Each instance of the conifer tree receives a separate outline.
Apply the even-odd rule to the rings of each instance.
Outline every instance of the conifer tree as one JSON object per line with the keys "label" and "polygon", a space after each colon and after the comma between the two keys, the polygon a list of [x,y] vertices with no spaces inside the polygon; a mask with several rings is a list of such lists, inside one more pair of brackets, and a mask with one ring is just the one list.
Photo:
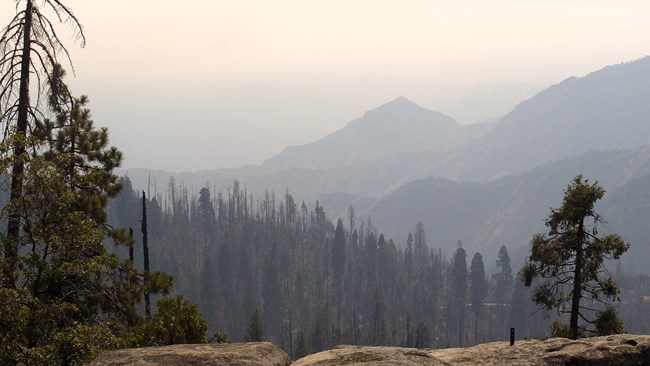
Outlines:
{"label": "conifer tree", "polygon": [[415,343],[414,348],[429,348],[431,345],[431,338],[429,329],[427,328],[425,324],[421,322],[417,326],[415,338]]}
{"label": "conifer tree", "polygon": [[506,295],[512,290],[513,278],[509,254],[506,246],[504,244],[500,249],[496,263],[499,272],[493,274],[492,277],[496,282],[495,291],[495,297],[498,310],[499,321],[503,321],[505,318],[504,312],[506,301]]}
{"label": "conifer tree", "polygon": [[466,252],[459,242],[458,247],[453,256],[452,261],[450,285],[450,291],[448,301],[448,309],[447,307],[450,337],[456,336],[458,341],[458,346],[463,346],[463,341],[465,322],[465,308],[467,292],[467,271]]}
{"label": "conifer tree", "polygon": [[329,304],[326,304],[316,312],[312,321],[312,328],[310,340],[310,351],[314,353],[319,352],[327,347],[327,343],[329,322]]}
{"label": "conifer tree", "polygon": [[483,315],[484,307],[483,301],[487,293],[487,282],[485,278],[485,272],[481,254],[476,252],[471,262],[469,279],[470,285],[469,289],[470,291],[470,298],[475,321],[474,328],[474,334],[475,342],[479,343],[479,327]]}
{"label": "conifer tree", "polygon": [[[32,143],[30,133],[34,127],[35,120],[46,112],[38,106],[30,96],[30,91],[35,90],[38,96],[36,102],[44,95],[48,86],[55,87],[51,80],[61,80],[56,74],[59,56],[62,52],[69,60],[68,51],[57,35],[54,25],[44,11],[49,8],[58,20],[70,24],[80,40],[83,48],[85,41],[82,26],[69,7],[59,1],[49,0],[38,2],[31,0],[23,0],[16,3],[17,14],[4,29],[0,35],[0,121],[4,130],[4,140],[10,143],[12,156],[11,169],[7,173],[11,176],[10,201],[17,201],[23,194],[24,176],[29,145]],[[7,240],[4,240],[4,255],[6,259],[1,280],[6,287],[15,287],[16,267],[21,227],[20,214],[14,211],[7,211]],[[36,76],[36,85],[30,84]],[[9,149],[5,149],[5,154],[9,154]]]}
{"label": "conifer tree", "polygon": [[[510,311],[508,315],[508,321],[509,327],[514,327],[516,330],[516,334],[521,337],[525,337],[529,335],[530,328],[528,325],[528,321],[532,312],[530,308],[533,304],[530,300],[530,289],[524,285],[520,280],[513,283],[513,291],[510,303]],[[500,330],[504,338],[508,327]],[[519,271],[519,276],[522,274]]]}
{"label": "conifer tree", "polygon": [[[3,340],[1,347],[12,348],[2,350],[3,364],[39,364],[42,357],[49,357],[49,364],[71,364],[92,356],[104,348],[115,346],[114,326],[109,329],[106,319],[111,318],[124,327],[134,322],[134,304],[141,295],[142,287],[131,261],[123,261],[107,251],[103,241],[107,236],[112,237],[119,243],[127,243],[128,239],[123,231],[112,230],[106,223],[105,209],[108,198],[115,196],[121,188],[112,170],[120,164],[121,154],[117,149],[108,146],[107,130],[94,128],[88,109],[84,108],[87,98],[72,98],[61,80],[51,79],[50,83],[49,102],[56,119],[37,121],[32,130],[29,155],[23,161],[22,189],[20,199],[8,201],[1,214],[6,219],[16,214],[23,227],[16,243],[11,237],[3,238],[18,244],[12,276],[21,280],[3,289],[3,297],[18,303],[0,303],[2,313],[16,311],[8,309],[18,306],[25,320],[19,327],[12,327],[11,340]],[[15,156],[8,153],[13,147],[11,142],[2,144],[3,153],[0,163],[3,172],[13,169]],[[65,75],[58,65],[54,75],[61,78]],[[75,337],[88,337],[86,344]],[[71,103],[56,103],[67,99]],[[4,330],[7,324],[0,324]]]}
{"label": "conifer tree", "polygon": [[299,331],[296,337],[296,348],[294,352],[293,358],[296,360],[306,356],[308,354],[306,338],[303,331]]}
{"label": "conifer tree", "polygon": [[249,321],[247,328],[245,339],[246,342],[259,342],[264,341],[265,337],[264,328],[261,317],[257,309],[255,309]]}
{"label": "conifer tree", "polygon": [[[589,312],[593,310],[593,305],[588,305],[583,302],[585,298],[609,307],[607,300],[615,300],[618,294],[618,287],[605,268],[605,260],[618,259],[630,247],[616,234],[598,236],[598,226],[605,222],[594,209],[594,204],[604,196],[605,190],[596,182],[591,184],[578,174],[566,189],[562,204],[559,208],[553,208],[545,223],[549,230],[548,235],[536,234],[531,241],[531,253],[528,264],[524,267],[522,279],[526,286],[531,286],[534,278],[541,277],[544,281],[535,288],[532,299],[546,309],[556,309],[559,314],[569,314],[570,318],[569,322],[568,337],[575,339],[581,335],[579,320],[592,324],[599,320],[589,318]],[[599,313],[608,316],[612,313]]]}
{"label": "conifer tree", "polygon": [[145,347],[178,344],[185,344],[208,343],[207,333],[208,325],[199,312],[197,306],[184,299],[182,295],[178,295],[172,298],[163,298],[157,301],[157,311],[150,320],[148,320],[134,330],[131,339],[130,347]]}
{"label": "conifer tree", "polygon": [[345,250],[346,242],[345,233],[342,220],[339,218],[337,222],[336,228],[333,241],[332,248],[331,262],[337,285],[340,287],[341,283],[340,282],[343,276],[343,273],[345,269]]}

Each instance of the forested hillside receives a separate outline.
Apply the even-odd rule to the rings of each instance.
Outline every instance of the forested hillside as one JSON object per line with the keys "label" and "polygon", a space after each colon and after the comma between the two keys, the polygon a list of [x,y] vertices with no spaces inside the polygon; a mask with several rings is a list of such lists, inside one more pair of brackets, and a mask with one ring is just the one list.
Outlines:
{"label": "forested hillside", "polygon": [[[566,181],[580,173],[604,184],[609,193],[627,181],[649,173],[647,147],[650,142],[647,125],[650,64],[650,56],[630,62],[607,67],[580,78],[569,78],[524,101],[498,121],[488,125],[461,126],[438,112],[427,110],[403,98],[399,98],[369,111],[343,128],[313,143],[287,149],[260,166],[197,172],[173,173],[143,169],[126,171],[136,186],[145,187],[150,176],[162,189],[171,175],[197,191],[208,181],[218,187],[227,187],[234,180],[246,182],[249,192],[261,196],[266,188],[280,193],[290,186],[295,195],[313,203],[318,200],[334,215],[343,215],[348,204],[353,203],[363,215],[373,201],[385,206],[395,192],[403,194],[420,180],[443,178],[461,182],[466,180],[495,186],[511,175],[526,177],[532,184],[518,186],[503,215],[495,215],[486,227],[468,232],[441,233],[440,237],[446,239],[453,235],[473,246],[489,240],[492,251],[504,241],[515,246],[529,238],[530,221],[540,225],[543,215],[522,215],[520,209],[528,210],[531,206],[519,207],[528,194],[539,200],[533,210],[543,210],[549,206],[548,197],[556,198]],[[400,217],[392,217],[394,207],[388,207],[387,212],[373,208],[367,213],[374,217],[385,216],[380,225],[388,233],[403,237],[414,223],[421,220],[433,229],[435,225],[425,221],[434,216],[429,210],[426,216],[413,217],[412,210],[400,210]],[[502,226],[501,217],[510,220],[514,219],[529,220],[521,231],[509,237],[490,232],[490,227]],[[542,197],[529,187],[539,187],[538,182],[549,179],[555,183],[542,187],[540,191],[556,190],[553,194]],[[507,230],[520,230],[521,226],[509,225]],[[420,193],[412,192],[406,194],[415,197]]]}
{"label": "forested hillside", "polygon": [[[582,78],[569,78],[522,103],[491,127],[464,136],[453,120],[401,98],[370,111],[341,130],[311,144],[289,149],[258,167],[177,174],[144,170],[129,171],[135,186],[152,188],[155,200],[149,201],[154,266],[175,275],[177,288],[199,305],[214,331],[224,331],[234,340],[244,340],[252,314],[260,314],[268,338],[295,355],[341,343],[452,346],[502,339],[511,325],[517,328],[519,336],[546,336],[549,324],[529,301],[530,295],[515,278],[529,253],[530,236],[543,230],[548,208],[556,206],[568,181],[578,173],[603,185],[607,194],[597,207],[607,222],[602,231],[620,233],[631,245],[630,252],[614,265],[623,288],[620,314],[631,332],[647,331],[647,277],[629,274],[647,270],[648,244],[644,222],[650,216],[644,188],[650,170],[645,98],[645,70],[650,67],[650,57],[600,70]],[[129,189],[111,206],[113,221],[120,227],[138,227],[138,194]],[[512,259],[505,279],[501,249],[509,250]]]}
{"label": "forested hillside", "polygon": [[[225,332],[233,342],[245,339],[248,322],[256,309],[261,316],[266,338],[280,345],[295,356],[317,351],[342,343],[351,344],[450,347],[507,339],[510,326],[516,327],[519,337],[548,335],[548,323],[530,302],[530,295],[515,277],[520,263],[511,263],[505,246],[493,254],[500,262],[483,263],[482,253],[467,253],[460,242],[452,253],[429,246],[425,226],[414,222],[412,232],[405,238],[387,239],[371,221],[358,221],[352,207],[348,216],[333,223],[319,204],[310,207],[287,192],[277,198],[271,191],[262,197],[250,196],[238,182],[222,192],[206,186],[197,193],[188,191],[181,183],[171,180],[165,192],[156,192],[153,199],[147,201],[152,267],[174,274],[176,288],[197,304],[213,330]],[[627,275],[619,271],[623,287],[622,306],[630,308],[621,313],[630,332],[650,331],[650,318],[642,314],[648,307],[641,296],[647,292],[647,278]],[[126,227],[139,228],[141,193],[132,191],[130,181],[123,179],[125,190],[111,205],[110,214],[114,223]]]}
{"label": "forested hillside", "polygon": [[529,251],[527,244],[533,234],[544,229],[544,221],[548,208],[557,205],[567,182],[579,172],[592,181],[598,181],[606,190],[606,197],[598,205],[606,224],[602,229],[607,232],[617,232],[632,244],[629,253],[621,259],[628,269],[648,274],[647,264],[650,259],[650,249],[645,222],[650,221],[650,207],[646,198],[646,185],[650,171],[650,148],[646,146],[637,149],[592,152],[542,165],[520,175],[512,176],[486,183],[460,182],[434,177],[417,180],[404,185],[379,200],[362,215],[373,219],[386,235],[402,239],[412,228],[413,222],[422,221],[432,234],[431,245],[451,251],[456,240],[462,240],[468,250],[482,250],[487,258],[494,259],[500,245],[507,244],[516,263],[521,264]]}

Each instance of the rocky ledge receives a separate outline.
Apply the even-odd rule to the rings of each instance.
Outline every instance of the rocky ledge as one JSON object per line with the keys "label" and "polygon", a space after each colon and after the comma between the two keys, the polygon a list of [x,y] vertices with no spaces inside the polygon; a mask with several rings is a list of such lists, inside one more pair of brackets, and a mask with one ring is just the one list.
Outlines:
{"label": "rocky ledge", "polygon": [[483,344],[472,347],[464,348],[429,350],[429,354],[454,366],[485,365],[495,366],[500,365],[527,366],[560,366],[564,365],[619,366],[650,366],[650,336],[624,335],[587,338],[576,340],[572,340],[564,338],[553,338],[545,340],[525,340],[516,342],[515,346],[510,346],[508,342],[499,342]]}
{"label": "rocky ledge", "polygon": [[413,349],[389,347],[369,347],[341,346],[334,349],[307,356],[293,363],[294,366],[324,366],[345,365],[349,366],[376,365],[436,365],[469,366],[479,365],[492,366],[575,366],[583,365],[598,366],[650,366],[650,336],[624,335],[588,338],[577,340],[562,338],[554,338],[546,340],[523,340],[510,347],[509,342],[488,343],[466,348],[434,349]]}
{"label": "rocky ledge", "polygon": [[571,340],[564,338],[554,338],[546,340],[528,340],[518,341],[511,347],[508,342],[488,343],[466,348],[434,349],[416,349],[393,347],[342,346],[307,356],[291,364],[289,357],[278,347],[270,343],[255,343],[212,345],[184,345],[120,350],[105,354],[96,359],[91,365],[124,366],[150,366],[159,365],[174,366],[178,365],[199,366],[225,365],[244,366],[268,365],[273,366],[325,366],[344,365],[349,366],[378,365],[411,366],[421,365],[428,366],[468,366],[472,365],[499,366],[503,365],[522,366],[650,366],[650,336],[628,335],[616,335],[604,337],[599,337]]}
{"label": "rocky ledge", "polygon": [[445,366],[450,364],[431,355],[426,350],[422,350],[409,348],[387,347],[347,346],[340,346],[330,350],[321,352],[307,356],[293,363],[292,366],[315,366],[344,365],[348,366],[377,365],[406,366]]}
{"label": "rocky ledge", "polygon": [[260,343],[218,344],[179,345],[156,347],[126,349],[110,352],[102,355],[92,362],[90,366],[195,366],[288,366],[291,362],[289,356],[278,347],[271,343],[262,342]]}

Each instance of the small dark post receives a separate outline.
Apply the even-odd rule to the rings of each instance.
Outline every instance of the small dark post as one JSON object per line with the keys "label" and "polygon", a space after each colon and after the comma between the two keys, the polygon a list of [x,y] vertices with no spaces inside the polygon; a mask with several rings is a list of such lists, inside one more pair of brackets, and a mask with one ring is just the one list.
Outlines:
{"label": "small dark post", "polygon": [[515,328],[510,328],[510,346],[513,346],[515,343]]}

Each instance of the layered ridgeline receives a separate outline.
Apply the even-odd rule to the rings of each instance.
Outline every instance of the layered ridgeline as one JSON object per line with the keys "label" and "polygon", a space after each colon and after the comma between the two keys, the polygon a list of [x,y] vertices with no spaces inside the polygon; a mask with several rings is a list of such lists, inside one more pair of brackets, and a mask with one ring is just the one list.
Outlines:
{"label": "layered ridgeline", "polygon": [[[650,56],[633,62],[607,67],[581,78],[570,78],[541,92],[520,104],[496,123],[461,126],[438,112],[429,111],[403,98],[399,98],[367,113],[344,128],[313,143],[289,148],[259,166],[176,174],[175,179],[198,189],[208,183],[226,188],[235,179],[245,183],[250,192],[263,193],[266,189],[281,193],[288,187],[299,197],[314,201],[324,195],[339,193],[376,198],[405,183],[430,176],[437,176],[457,180],[489,181],[504,176],[526,172],[538,166],[564,157],[575,156],[591,151],[635,148],[650,143],[650,130],[646,126],[650,112],[650,82]],[[127,172],[136,186],[145,187],[150,175],[160,188],[165,186],[172,173],[132,169]]]}
{"label": "layered ridgeline", "polygon": [[[542,228],[546,210],[557,203],[562,190],[570,179],[581,172],[588,179],[599,181],[608,192],[605,202],[613,208],[604,213],[611,226],[632,242],[632,251],[641,251],[624,259],[637,261],[636,267],[641,268],[646,259],[643,227],[630,222],[644,222],[646,208],[642,197],[624,201],[629,195],[615,194],[617,190],[650,172],[647,168],[648,149],[640,147],[650,144],[650,56],[633,62],[607,67],[581,78],[572,77],[541,92],[520,104],[495,124],[463,126],[437,112],[427,110],[401,97],[368,112],[342,129],[311,144],[289,148],[258,167],[174,174],[176,180],[197,191],[207,183],[215,190],[228,186],[237,178],[251,194],[283,193],[288,187],[297,198],[312,204],[318,199],[333,217],[345,216],[349,204],[353,204],[359,217],[371,217],[398,242],[403,241],[414,222],[421,221],[435,234],[430,237],[435,245],[450,250],[459,239],[472,248],[486,247],[491,250],[505,244],[524,249],[531,235]],[[165,190],[171,173],[143,170],[128,170],[135,186],[146,187],[149,181],[153,190]],[[474,181],[478,184],[458,183],[466,180]],[[430,177],[450,179],[451,183]]]}
{"label": "layered ridgeline", "polygon": [[575,156],[588,152],[638,147],[650,143],[649,121],[650,107],[650,56],[633,62],[607,67],[581,78],[572,77],[539,93],[518,105],[495,124],[460,126],[436,112],[429,111],[401,98],[371,111],[345,128],[311,144],[290,148],[265,162],[264,167],[289,168],[330,168],[323,174],[337,174],[341,181],[362,182],[345,185],[334,182],[321,193],[341,191],[347,193],[369,192],[364,186],[374,187],[373,181],[380,177],[383,189],[426,176],[440,176],[453,179],[486,181],[507,175],[523,173],[535,167],[564,157]]}
{"label": "layered ridgeline", "polygon": [[464,181],[460,182],[438,177],[423,178],[403,185],[380,199],[365,212],[380,227],[384,228],[387,235],[394,238],[405,238],[412,229],[412,223],[419,220],[428,228],[432,245],[451,253],[459,239],[469,251],[478,250],[494,254],[502,244],[510,248],[515,263],[522,263],[529,250],[528,243],[534,233],[546,231],[544,220],[548,214],[549,207],[557,207],[561,202],[562,192],[574,176],[580,173],[592,181],[597,181],[609,192],[596,208],[607,222],[600,230],[604,232],[617,232],[632,244],[629,252],[621,259],[628,269],[647,273],[650,260],[650,242],[646,239],[650,234],[646,223],[650,222],[650,162],[650,147],[646,146],[632,150],[621,150],[587,153],[549,163],[517,176],[512,176],[485,183]]}
{"label": "layered ridgeline", "polygon": [[281,153],[268,159],[260,166],[247,166],[236,169],[221,169],[209,171],[174,173],[145,169],[130,169],[125,172],[137,186],[143,187],[153,181],[163,188],[172,175],[176,180],[198,189],[208,182],[212,185],[226,187],[236,180],[243,182],[250,192],[263,193],[267,190],[282,192],[288,187],[299,197],[312,201],[330,193],[362,194],[373,199],[387,189],[412,173],[412,165],[390,164],[395,159],[401,160],[407,154],[418,154],[425,150],[428,154],[444,154],[449,148],[461,146],[484,135],[494,127],[493,123],[463,126],[444,114],[423,108],[403,97],[394,100],[367,112],[361,117],[348,123],[344,128],[310,144],[288,147]]}
{"label": "layered ridgeline", "polygon": [[[567,184],[578,174],[599,183],[609,192],[597,208],[609,223],[601,230],[619,232],[631,245],[630,252],[622,257],[623,278],[626,271],[643,271],[650,259],[645,223],[650,219],[650,204],[646,187],[650,186],[650,131],[648,124],[650,58],[610,67],[581,78],[571,78],[522,103],[494,125],[466,129],[438,113],[425,110],[402,98],[373,110],[344,129],[310,145],[288,150],[259,167],[177,174],[142,170],[127,172],[136,187],[151,189],[151,241],[157,245],[155,264],[174,275],[179,288],[201,307],[213,330],[224,330],[235,340],[243,340],[247,321],[255,309],[260,308],[270,338],[295,353],[301,343],[312,352],[337,343],[382,344],[410,344],[419,328],[441,337],[429,340],[437,347],[501,338],[499,326],[522,319],[517,327],[543,332],[548,329],[542,320],[528,317],[531,311],[521,288],[510,288],[506,301],[496,299],[495,284],[490,284],[486,302],[492,304],[477,328],[449,310],[457,307],[449,306],[453,258],[460,240],[469,260],[479,251],[491,277],[499,247],[506,245],[511,252],[513,275],[522,264],[530,236],[541,231],[550,207],[557,207]],[[638,321],[629,322],[630,327],[647,327],[640,296],[633,296],[645,279],[621,278],[625,299],[623,317],[640,315]],[[123,204],[117,225],[138,227],[138,218],[122,222],[123,217],[138,211]],[[343,216],[345,243],[343,249],[335,243],[339,237],[333,221]],[[350,202],[356,207],[355,221],[345,217]],[[469,340],[458,339],[458,334],[472,334]],[[404,125],[417,126],[423,130],[403,129]]]}

